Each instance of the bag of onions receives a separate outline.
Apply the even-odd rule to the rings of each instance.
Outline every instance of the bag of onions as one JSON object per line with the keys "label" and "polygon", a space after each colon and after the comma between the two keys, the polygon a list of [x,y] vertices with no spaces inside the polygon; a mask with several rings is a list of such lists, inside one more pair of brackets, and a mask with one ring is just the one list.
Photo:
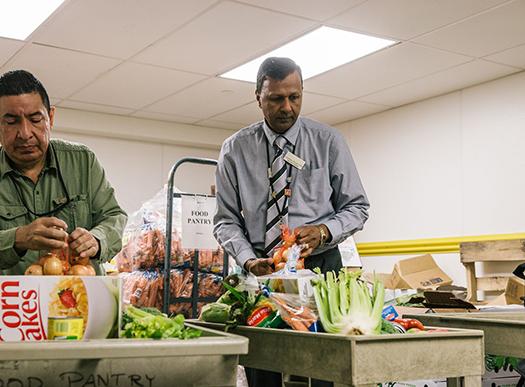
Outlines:
{"label": "bag of onions", "polygon": [[69,248],[64,248],[66,249],[52,251],[40,257],[39,261],[29,266],[25,271],[25,275],[65,275],[88,276],[96,276],[95,268],[91,265],[88,257],[83,258],[73,253]]}

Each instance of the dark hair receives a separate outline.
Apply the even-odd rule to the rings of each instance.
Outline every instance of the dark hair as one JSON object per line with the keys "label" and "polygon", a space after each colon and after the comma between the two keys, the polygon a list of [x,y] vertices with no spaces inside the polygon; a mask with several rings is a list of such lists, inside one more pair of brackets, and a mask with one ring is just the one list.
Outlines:
{"label": "dark hair", "polygon": [[262,85],[266,78],[270,78],[278,80],[283,80],[290,74],[297,71],[300,77],[302,86],[303,82],[301,69],[292,59],[283,57],[269,57],[263,61],[259,68],[257,76],[256,87],[256,93],[259,94],[262,88]]}
{"label": "dark hair", "polygon": [[15,96],[23,94],[27,94],[35,92],[39,94],[45,107],[49,113],[50,109],[50,104],[48,95],[44,87],[40,81],[29,72],[24,70],[15,70],[4,73],[0,78],[0,97],[5,96]]}

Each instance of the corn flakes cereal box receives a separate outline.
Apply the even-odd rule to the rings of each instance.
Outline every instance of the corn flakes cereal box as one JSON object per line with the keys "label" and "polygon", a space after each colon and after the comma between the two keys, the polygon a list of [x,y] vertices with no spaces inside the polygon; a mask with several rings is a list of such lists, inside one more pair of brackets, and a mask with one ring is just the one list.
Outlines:
{"label": "corn flakes cereal box", "polygon": [[0,341],[39,341],[48,339],[48,320],[74,318],[83,320],[81,336],[84,339],[99,339],[111,337],[116,337],[118,324],[120,292],[120,280],[114,277],[90,276],[0,276]]}

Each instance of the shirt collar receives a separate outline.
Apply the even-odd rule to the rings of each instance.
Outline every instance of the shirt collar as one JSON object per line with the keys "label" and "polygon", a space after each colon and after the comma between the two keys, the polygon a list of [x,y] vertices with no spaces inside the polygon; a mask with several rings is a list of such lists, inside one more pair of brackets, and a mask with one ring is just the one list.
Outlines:
{"label": "shirt collar", "polygon": [[56,154],[54,150],[54,148],[50,142],[47,153],[46,158],[46,162],[44,166],[44,170],[51,169],[57,170],[57,164],[58,162],[56,158]]}
{"label": "shirt collar", "polygon": [[289,143],[295,146],[299,133],[301,126],[302,126],[301,117],[299,117],[296,121],[285,133],[281,134],[276,133],[267,125],[266,120],[263,120],[263,129],[267,139],[268,139],[269,144],[274,144],[275,139],[280,135],[286,138]]}
{"label": "shirt collar", "polygon": [[1,170],[0,177],[3,178],[8,173],[14,171],[9,162],[6,154],[3,148],[4,147],[0,148],[0,172]]}
{"label": "shirt collar", "polygon": [[[2,146],[0,148],[0,178],[4,178],[5,175],[9,173],[18,173],[18,171],[14,169],[11,165],[9,161],[6,153]],[[57,169],[57,161],[55,156],[55,152],[51,151],[52,147],[49,144],[48,151],[46,157],[46,162],[43,170],[52,169]]]}

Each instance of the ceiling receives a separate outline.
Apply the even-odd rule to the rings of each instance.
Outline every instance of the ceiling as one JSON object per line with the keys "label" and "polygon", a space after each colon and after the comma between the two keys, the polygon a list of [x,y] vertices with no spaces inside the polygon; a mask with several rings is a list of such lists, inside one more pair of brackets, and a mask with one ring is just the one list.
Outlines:
{"label": "ceiling", "polygon": [[322,25],[326,25],[397,40],[399,44],[306,80],[302,114],[330,124],[339,123],[525,70],[525,0],[241,0],[237,1],[219,0],[66,0],[62,6],[25,41],[0,38],[0,71],[23,68],[33,72],[46,86],[54,104],[61,107],[183,123],[234,130],[260,119],[261,114],[254,101],[254,84],[218,78],[220,74]]}

